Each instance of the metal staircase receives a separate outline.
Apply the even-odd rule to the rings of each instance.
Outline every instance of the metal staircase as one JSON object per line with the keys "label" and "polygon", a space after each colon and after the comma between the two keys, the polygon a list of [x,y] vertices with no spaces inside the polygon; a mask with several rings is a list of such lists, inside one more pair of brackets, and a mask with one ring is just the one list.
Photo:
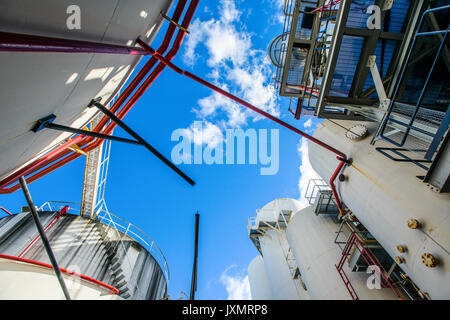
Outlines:
{"label": "metal staircase", "polygon": [[352,233],[342,253],[342,255],[337,266],[336,264],[335,266],[349,293],[353,300],[359,300],[359,298],[356,292],[346,274],[344,270],[343,269],[345,261],[350,255],[351,248],[352,248],[355,243],[356,235]]}
{"label": "metal staircase", "polygon": [[[80,213],[83,216],[87,218],[93,218],[94,212],[95,203],[97,194],[97,188],[99,177],[100,158],[102,154],[103,145],[102,143],[99,147],[87,153],[86,159],[82,197]],[[90,124],[90,128],[94,128],[101,119],[103,114],[99,114]]]}
{"label": "metal staircase", "polygon": [[101,223],[96,223],[96,227],[103,242],[104,243],[107,257],[110,263],[110,268],[113,279],[113,286],[119,290],[119,294],[122,298],[126,299],[130,298],[130,294],[125,275],[122,268],[122,262],[126,255],[126,251],[122,242],[120,238],[116,240],[111,236],[110,231],[116,230],[105,225]]}
{"label": "metal staircase", "polygon": [[394,284],[389,280],[389,276],[377,257],[358,236],[356,232],[352,232],[349,236],[344,248],[338,264],[335,266],[349,293],[353,300],[359,300],[359,298],[347,275],[344,270],[344,265],[346,260],[351,261],[353,256],[358,252],[367,266],[374,266],[376,270],[380,270],[374,274],[378,276],[378,280],[382,288],[391,288],[395,295],[401,300],[401,296],[398,290]]}

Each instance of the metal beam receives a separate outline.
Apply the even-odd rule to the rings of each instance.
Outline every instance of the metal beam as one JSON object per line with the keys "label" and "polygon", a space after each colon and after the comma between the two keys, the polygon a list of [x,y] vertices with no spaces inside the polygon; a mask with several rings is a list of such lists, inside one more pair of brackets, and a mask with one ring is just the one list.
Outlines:
{"label": "metal beam", "polygon": [[[368,60],[370,55],[373,55],[380,37],[381,29],[371,30],[371,34],[365,38],[358,62],[357,66],[349,93],[349,97],[356,97],[361,94],[366,80],[369,72],[369,69],[367,65]],[[386,0],[378,0],[374,3],[380,8],[384,7]],[[387,11],[382,11],[380,17],[381,25],[383,25]]]}
{"label": "metal beam", "polygon": [[345,23],[347,19],[349,12],[350,7],[352,0],[342,0],[340,4],[339,9],[338,15],[336,19],[336,23],[333,32],[332,43],[331,43],[325,68],[324,72],[324,76],[322,80],[322,86],[317,104],[316,112],[316,116],[321,116],[321,114],[324,110],[325,106],[324,98],[328,95],[333,77],[337,61],[339,49],[341,45],[344,32]]}
{"label": "metal beam", "polygon": [[195,215],[195,230],[194,251],[194,258],[192,275],[191,282],[190,296],[189,299],[191,300],[195,300],[195,293],[197,289],[197,274],[198,254],[198,246],[199,226],[199,215],[198,211]]}
{"label": "metal beam", "polygon": [[80,129],[78,129],[70,127],[52,123],[48,123],[45,127],[51,129],[67,132],[98,138],[115,141],[139,145],[143,145],[141,142],[129,139],[114,136],[102,134],[96,132]]}
{"label": "metal beam", "polygon": [[[363,37],[370,37],[373,33],[373,31],[368,29],[364,29],[351,27],[345,27],[344,31],[344,35]],[[386,31],[381,31],[379,37],[380,39],[391,40],[400,41],[403,39],[404,35],[403,33],[399,33]]]}
{"label": "metal beam", "polygon": [[[428,19],[430,25],[432,29],[436,31],[441,29],[439,25],[433,12],[430,12],[426,17],[426,22]],[[449,71],[450,73],[450,53],[446,44],[445,45],[443,49],[443,54],[445,58],[443,60],[446,65],[448,73]],[[443,39],[443,35],[441,34],[436,34],[435,37],[437,39],[437,43],[441,43]]]}
{"label": "metal beam", "polygon": [[159,159],[163,162],[180,176],[192,186],[196,183],[190,178],[170,161],[160,153],[152,146],[145,140],[141,137],[113,113],[107,108],[100,103],[99,104],[99,99],[95,99],[90,102],[89,107],[95,106],[102,112],[106,115],[114,122],[118,125],[124,130],[131,136],[139,142],[147,149],[155,155]]}
{"label": "metal beam", "polygon": [[26,181],[22,175],[19,179],[20,184],[22,189],[31,212],[31,214],[35,223],[48,256],[56,275],[65,297],[67,300],[71,300],[70,295],[66,286],[59,267],[53,252],[49,241],[41,224],[34,204],[29,191]]}
{"label": "metal beam", "polygon": [[393,71],[392,81],[391,81],[387,90],[387,96],[391,98],[393,94],[396,84],[400,76],[402,70],[402,66],[407,57],[408,51],[414,37],[416,27],[419,21],[421,15],[424,10],[424,5],[427,0],[418,0],[411,2],[410,9],[409,20],[404,22],[407,26],[404,35],[403,41],[400,47],[398,52],[394,56],[394,60],[390,64],[397,67]]}
{"label": "metal beam", "polygon": [[295,4],[292,18],[291,22],[291,26],[289,34],[288,43],[286,54],[284,59],[284,63],[280,88],[279,94],[282,96],[286,96],[285,92],[285,88],[289,71],[290,62],[292,54],[292,50],[295,37],[295,33],[298,19],[298,14],[300,1],[295,0]]}
{"label": "metal beam", "polygon": [[327,103],[334,103],[349,104],[362,105],[369,106],[373,106],[377,101],[376,99],[362,98],[354,98],[340,97],[328,96],[323,100]]}
{"label": "metal beam", "polygon": [[142,55],[149,55],[146,51],[141,48],[93,42],[58,38],[38,36],[4,32],[0,32],[0,51],[19,52],[49,52],[72,53],[94,53],[117,54]]}

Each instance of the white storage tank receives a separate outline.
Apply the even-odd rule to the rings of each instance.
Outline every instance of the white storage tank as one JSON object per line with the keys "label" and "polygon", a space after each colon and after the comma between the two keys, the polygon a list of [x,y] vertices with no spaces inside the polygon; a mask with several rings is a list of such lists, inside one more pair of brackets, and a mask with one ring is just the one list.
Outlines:
{"label": "white storage tank", "polygon": [[[357,122],[327,120],[318,126],[314,136],[344,153],[353,160],[353,166],[347,166],[342,173],[347,177],[344,182],[335,181],[340,198],[393,258],[397,256],[403,260],[400,266],[430,299],[450,299],[450,262],[449,258],[450,246],[450,195],[446,193],[437,193],[429,189],[417,176],[423,176],[427,172],[412,163],[396,162],[382,155],[370,143],[377,124],[364,122],[370,135],[361,140],[351,140],[346,137],[346,130]],[[312,166],[323,179],[328,181],[338,165],[335,155],[321,147],[310,143],[309,155]],[[392,147],[392,145],[378,141],[376,147]],[[430,254],[434,260],[429,257],[423,262],[423,254]],[[403,253],[398,251],[397,246],[401,246],[407,250]],[[417,223],[408,226],[409,219],[415,219]]]}
{"label": "white storage tank", "polygon": [[[108,216],[93,220],[77,215],[67,213],[61,216],[55,211],[39,211],[38,216],[43,226],[47,228],[46,233],[59,267],[64,269],[62,273],[72,299],[89,300],[103,299],[114,300],[157,300],[167,298],[167,287],[169,270],[163,254],[154,243],[136,228],[122,220],[113,220]],[[0,218],[0,299],[47,299],[65,299],[56,277],[30,212],[23,212]],[[113,222],[116,228],[109,226]],[[126,234],[120,230],[128,230]],[[73,276],[72,271],[79,275]]]}
{"label": "white storage tank", "polygon": [[262,209],[257,211],[257,215],[254,224],[254,231],[261,233],[257,240],[259,244],[269,282],[271,292],[273,300],[288,300],[307,299],[308,297],[304,289],[300,286],[299,281],[294,279],[295,268],[289,260],[289,247],[286,240],[285,231],[286,223],[294,213],[298,211],[301,207],[300,203],[296,200],[292,199],[277,199],[265,205]]}
{"label": "white storage tank", "polygon": [[[56,116],[55,123],[62,125],[80,128],[89,123],[98,112],[97,108],[87,108],[88,103],[94,98],[101,97],[103,105],[108,105],[126,82],[140,62],[142,56],[122,54],[41,52],[0,52],[0,103],[2,114],[0,118],[0,136],[2,140],[0,147],[2,158],[0,162],[0,181],[57,145],[73,134],[54,130],[42,130],[36,133],[30,130],[37,121],[52,114]],[[104,0],[41,0],[1,0],[0,5],[0,28],[1,32],[126,46],[134,46],[138,37],[150,45],[165,21],[160,13],[168,14],[173,0],[137,0],[133,1],[121,0],[114,1]],[[78,16],[81,24],[76,28],[70,26]]]}
{"label": "white storage tank", "polygon": [[[306,286],[310,298],[314,300],[335,300],[353,299],[350,294],[336,268],[342,256],[342,252],[338,245],[334,242],[339,226],[330,215],[320,215],[316,216],[312,206],[303,209],[296,213],[288,225],[286,233],[287,239],[299,267],[301,276]],[[367,285],[368,280],[371,275],[364,272],[352,272],[346,263],[344,263],[343,270],[347,276],[356,292],[359,299],[397,299],[397,297],[390,288],[370,289]]]}
{"label": "white storage tank", "polygon": [[269,280],[267,274],[262,256],[258,255],[251,261],[248,267],[248,277],[250,286],[251,296],[253,300],[272,300],[272,296],[270,288]]}

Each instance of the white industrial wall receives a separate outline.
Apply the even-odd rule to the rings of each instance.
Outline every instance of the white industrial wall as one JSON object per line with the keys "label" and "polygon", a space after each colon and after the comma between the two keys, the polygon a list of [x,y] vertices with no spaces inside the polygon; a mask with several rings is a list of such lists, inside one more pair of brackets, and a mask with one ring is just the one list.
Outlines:
{"label": "white industrial wall", "polygon": [[[321,215],[316,216],[311,206],[298,211],[289,224],[286,233],[287,239],[299,267],[302,278],[305,283],[310,298],[314,300],[345,300],[352,299],[348,291],[335,266],[337,265],[342,255],[341,250],[334,242],[340,224],[335,223],[333,217]],[[346,262],[343,268],[357,294],[359,299],[398,299],[390,288],[373,289],[369,289],[367,285],[367,281],[370,275],[363,272],[351,272]]]}
{"label": "white industrial wall", "polygon": [[[0,120],[0,153],[2,157],[0,163],[0,179],[4,178],[42,153],[48,148],[67,138],[71,134],[49,129],[35,133],[30,130],[36,121],[51,114],[56,114],[55,123],[79,128],[88,122],[98,109],[86,107],[92,98],[102,97],[102,103],[107,104],[126,81],[142,57],[137,55],[70,53],[0,52],[0,109],[2,116]],[[173,0],[121,0],[117,1],[103,0],[60,0],[56,1],[14,0],[1,0],[0,5],[0,30],[5,32],[125,45],[134,45],[137,37],[148,43],[152,41],[158,32],[163,19],[159,12],[167,12]],[[68,29],[66,21],[71,15],[66,12],[70,5],[77,5],[80,10],[81,29]]]}
{"label": "white industrial wall", "polygon": [[[53,270],[43,267],[15,261],[0,258],[0,300],[64,300],[65,297]],[[123,300],[120,296],[110,293],[108,289],[78,278],[63,273],[63,278],[71,298],[77,300]]]}
{"label": "white industrial wall", "polygon": [[[347,166],[342,173],[347,177],[344,182],[335,181],[342,201],[351,209],[356,216],[392,257],[401,256],[405,262],[399,265],[421,289],[433,299],[450,299],[450,197],[448,193],[439,194],[429,189],[417,176],[423,176],[427,172],[411,163],[394,162],[376,151],[374,146],[370,146],[371,135],[360,141],[353,141],[345,137],[345,129],[327,120],[318,126],[314,136],[340,150],[353,160],[355,167]],[[312,166],[323,179],[328,181],[338,164],[334,154],[314,144],[309,144],[309,155]],[[428,252],[438,259],[438,264],[435,268],[426,267],[422,262],[421,255]],[[422,226],[417,229],[410,229],[406,222],[412,218],[417,219]],[[346,128],[353,126],[356,122],[344,121],[337,122]],[[373,135],[376,124],[364,122]],[[399,245],[406,247],[407,251],[402,254],[395,248]],[[393,146],[382,142],[377,142],[376,146]]]}
{"label": "white industrial wall", "polygon": [[[266,230],[265,235],[259,238],[261,248],[262,258],[265,267],[271,294],[271,298],[275,300],[288,300],[309,299],[308,295],[301,286],[298,280],[293,279],[286,257],[289,249],[284,230],[272,230]],[[277,199],[270,202],[257,212],[256,221],[277,221],[281,210],[291,210],[293,214],[301,208],[301,204],[297,200],[291,199]],[[249,269],[249,278],[255,279],[258,275],[251,274],[253,270]],[[249,283],[252,288],[254,281]],[[260,282],[265,280],[259,279]]]}
{"label": "white industrial wall", "polygon": [[271,292],[270,285],[266,270],[262,256],[258,255],[251,261],[248,267],[248,277],[250,286],[251,296],[253,300],[272,300],[272,296]]}
{"label": "white industrial wall", "polygon": [[285,238],[277,231],[271,230],[260,240],[261,244],[261,249],[268,277],[273,299],[276,300],[294,300],[299,299],[299,297],[286,260],[283,254],[282,246],[287,247]]}
{"label": "white industrial wall", "polygon": [[[165,298],[167,291],[167,280],[159,264],[150,252],[129,236],[100,222],[87,219],[78,215],[67,214],[60,217],[46,232],[49,241],[59,266],[68,270],[74,271],[117,288],[121,291],[125,287],[118,284],[125,282],[129,300],[156,300]],[[29,212],[25,212],[0,218],[0,254],[18,257],[38,235],[37,229]],[[33,293],[41,287],[45,296],[48,289],[34,283],[44,284],[51,275],[56,279],[55,275],[40,267],[28,266],[24,269],[20,263],[2,262],[0,266],[0,284],[0,288],[4,295],[8,295],[8,290],[12,288],[14,284],[12,276],[16,277],[24,296],[22,299],[28,299],[30,289]],[[49,258],[41,241],[37,241],[23,254],[22,258],[50,264]],[[39,212],[39,217],[43,226],[47,226],[56,216],[56,212]],[[117,248],[117,253],[111,255],[109,248]],[[102,230],[106,231],[108,236],[102,236]],[[20,274],[17,270],[18,266],[22,268]],[[32,280],[36,272],[36,281]],[[14,288],[14,294],[20,293]],[[50,295],[50,300],[55,296]],[[15,267],[10,269],[11,264]]]}

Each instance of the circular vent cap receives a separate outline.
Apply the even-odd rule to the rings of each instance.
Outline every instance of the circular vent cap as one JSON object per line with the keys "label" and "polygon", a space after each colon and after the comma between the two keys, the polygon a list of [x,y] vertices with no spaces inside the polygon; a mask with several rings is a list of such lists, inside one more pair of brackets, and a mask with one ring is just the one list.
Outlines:
{"label": "circular vent cap", "polygon": [[350,128],[346,133],[346,137],[352,140],[358,140],[362,139],[367,136],[368,132],[368,130],[366,126],[361,124],[359,124]]}

